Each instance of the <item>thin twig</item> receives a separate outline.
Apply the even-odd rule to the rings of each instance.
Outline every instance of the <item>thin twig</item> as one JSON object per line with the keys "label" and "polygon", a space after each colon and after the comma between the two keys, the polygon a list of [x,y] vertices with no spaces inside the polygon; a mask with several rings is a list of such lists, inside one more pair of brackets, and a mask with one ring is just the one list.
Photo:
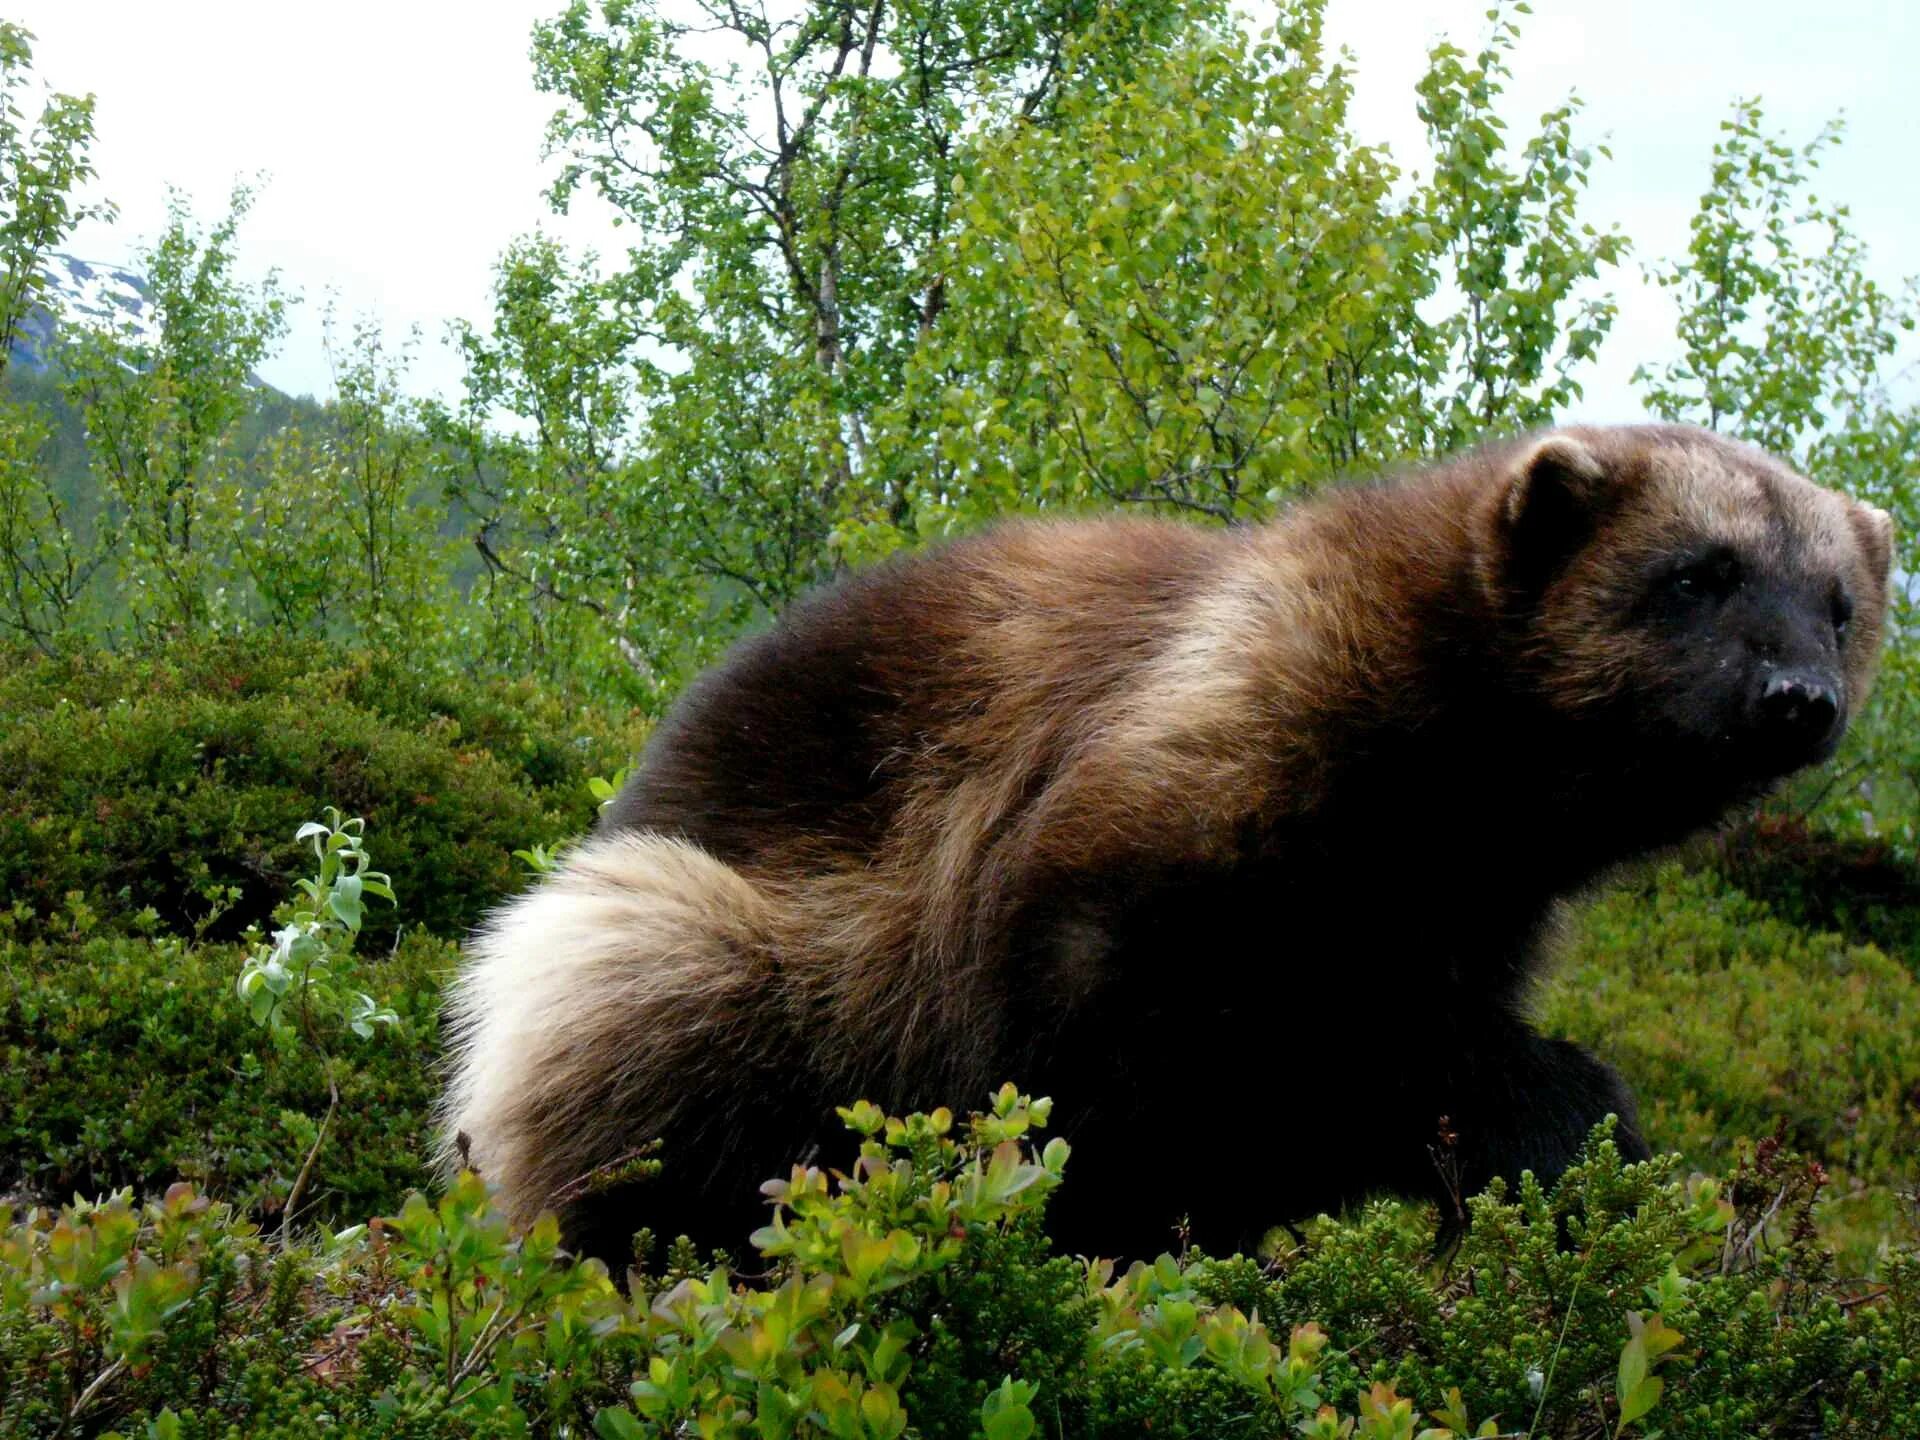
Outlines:
{"label": "thin twig", "polygon": [[1561,1330],[1544,1376],[1538,1405],[1526,1432],[1528,1438],[1535,1434],[1549,1398],[1558,1360],[1563,1351],[1574,1313],[1579,1288],[1597,1253],[1597,1249],[1589,1249],[1586,1259],[1571,1288]]}
{"label": "thin twig", "polygon": [[68,1413],[67,1423],[71,1424],[110,1382],[127,1368],[128,1360],[123,1356],[101,1371],[77,1398]]}

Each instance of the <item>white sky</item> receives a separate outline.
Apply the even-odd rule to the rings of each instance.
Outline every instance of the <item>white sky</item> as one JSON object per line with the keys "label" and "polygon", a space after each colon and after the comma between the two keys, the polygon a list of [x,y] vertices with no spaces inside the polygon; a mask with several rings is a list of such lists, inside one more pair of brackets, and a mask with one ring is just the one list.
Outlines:
{"label": "white sky", "polygon": [[[460,368],[441,337],[452,318],[486,319],[492,262],[513,236],[542,224],[571,243],[617,253],[624,237],[587,206],[560,220],[543,203],[542,131],[553,102],[534,91],[527,51],[533,21],[561,9],[562,0],[485,0],[464,4],[352,0],[302,7],[233,0],[15,0],[6,10],[35,33],[37,73],[55,88],[98,95],[97,190],[120,204],[118,224],[89,226],[69,247],[84,258],[120,264],[161,228],[167,183],[190,192],[202,217],[218,215],[235,179],[265,173],[268,181],[239,237],[246,269],[276,268],[305,297],[284,350],[262,373],[288,391],[325,393],[330,373],[321,343],[321,302],[331,290],[343,316],[373,315],[397,338],[416,323],[426,334],[412,373],[421,392],[456,393]],[[1920,272],[1920,103],[1920,4],[1898,0],[1539,0],[1524,26],[1509,114],[1517,130],[1576,87],[1588,103],[1582,133],[1610,142],[1615,158],[1600,165],[1586,212],[1595,223],[1619,222],[1645,259],[1679,253],[1720,121],[1734,95],[1763,95],[1773,124],[1801,141],[1843,109],[1849,136],[1825,167],[1821,192],[1848,201],[1884,283]],[[1357,134],[1389,144],[1405,168],[1425,160],[1411,89],[1428,43],[1442,33],[1469,47],[1484,34],[1486,0],[1331,0],[1330,37],[1357,52]],[[1632,268],[1616,275],[1622,313],[1576,418],[1628,420],[1640,412],[1627,381],[1636,362],[1670,353],[1667,303]]]}

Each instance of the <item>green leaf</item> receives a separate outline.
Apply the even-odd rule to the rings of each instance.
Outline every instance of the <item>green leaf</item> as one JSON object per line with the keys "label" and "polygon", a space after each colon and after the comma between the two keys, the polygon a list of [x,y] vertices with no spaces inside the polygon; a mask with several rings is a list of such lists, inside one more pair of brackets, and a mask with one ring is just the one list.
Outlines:
{"label": "green leaf", "polygon": [[1660,1398],[1664,1388],[1662,1378],[1655,1376],[1643,1380],[1620,1397],[1621,1417],[1619,1423],[1620,1430],[1641,1418],[1651,1411]]}
{"label": "green leaf", "polygon": [[620,1407],[599,1410],[594,1417],[594,1430],[601,1440],[646,1440],[649,1432],[629,1408]]}
{"label": "green leaf", "polygon": [[1634,1336],[1622,1349],[1617,1372],[1617,1394],[1624,1409],[1629,1395],[1637,1391],[1644,1383],[1648,1375],[1648,1359],[1645,1345],[1640,1337]]}
{"label": "green leaf", "polygon": [[357,933],[361,926],[363,915],[362,889],[364,884],[357,875],[343,875],[338,878],[328,899],[328,909],[344,923],[350,931]]}

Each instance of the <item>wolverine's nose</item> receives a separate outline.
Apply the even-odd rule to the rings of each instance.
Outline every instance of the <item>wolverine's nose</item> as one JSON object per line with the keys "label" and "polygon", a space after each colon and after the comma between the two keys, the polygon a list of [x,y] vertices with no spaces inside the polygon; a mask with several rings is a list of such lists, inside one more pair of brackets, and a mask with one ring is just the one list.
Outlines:
{"label": "wolverine's nose", "polygon": [[1758,720],[1768,737],[1782,744],[1813,749],[1828,740],[1839,716],[1839,697],[1836,683],[1818,674],[1804,671],[1776,670],[1766,679],[1758,705]]}

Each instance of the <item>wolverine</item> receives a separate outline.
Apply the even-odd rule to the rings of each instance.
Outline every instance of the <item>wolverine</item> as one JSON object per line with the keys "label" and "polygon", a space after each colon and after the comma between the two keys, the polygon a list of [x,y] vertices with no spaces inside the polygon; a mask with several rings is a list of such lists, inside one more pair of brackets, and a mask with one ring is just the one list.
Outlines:
{"label": "wolverine", "polygon": [[[1019,520],[887,562],[815,592],[695,681],[650,739],[638,770],[589,838],[479,930],[451,994],[445,1151],[463,1151],[521,1221],[556,1208],[572,1244],[617,1258],[637,1227],[737,1247],[764,1214],[758,1183],[846,1143],[834,1107],[862,1096],[894,1109],[968,1102],[1007,1079],[1047,1096],[1075,1154],[1050,1220],[1064,1244],[1093,1254],[1152,1253],[1182,1219],[1214,1251],[1252,1244],[1267,1227],[1384,1192],[1440,1200],[1528,1170],[1550,1183],[1608,1113],[1628,1159],[1648,1155],[1628,1089],[1606,1064],[1528,1020],[1558,906],[1624,862],[1678,842],[1831,752],[1869,691],[1887,602],[1892,526],[1886,513],[1819,487],[1758,449],[1687,427],[1568,427],[1502,443],[1400,478],[1331,490],[1259,525],[1216,529],[1148,519]],[[629,1189],[588,1187],[582,1178],[658,1138],[663,1172]]]}

